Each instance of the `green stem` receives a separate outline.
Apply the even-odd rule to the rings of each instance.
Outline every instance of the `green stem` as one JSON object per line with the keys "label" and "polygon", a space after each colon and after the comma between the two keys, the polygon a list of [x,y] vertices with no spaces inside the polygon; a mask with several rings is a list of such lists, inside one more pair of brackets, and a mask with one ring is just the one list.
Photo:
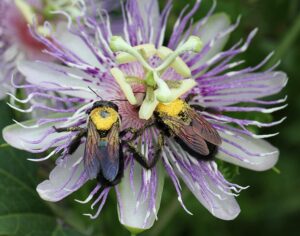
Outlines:
{"label": "green stem", "polygon": [[277,167],[273,167],[272,169],[275,173],[280,174],[281,174],[280,168],[279,170]]}
{"label": "green stem", "polygon": [[[181,205],[179,203],[177,198],[174,198],[170,204],[161,215],[159,218],[159,220],[152,230],[150,236],[154,236],[161,235],[161,233],[164,229],[167,226],[174,216],[176,216],[176,212],[181,208]],[[187,189],[184,189],[182,192],[182,199],[185,199],[190,193],[191,192]]]}
{"label": "green stem", "polygon": [[282,41],[278,47],[274,56],[266,66],[266,68],[268,68],[270,67],[280,60],[289,50],[291,46],[295,43],[298,36],[299,36],[300,30],[300,14],[299,14],[296,19],[293,25],[285,35],[285,36]]}
{"label": "green stem", "polygon": [[4,144],[0,144],[0,148],[5,148],[11,146],[9,144],[5,143]]}

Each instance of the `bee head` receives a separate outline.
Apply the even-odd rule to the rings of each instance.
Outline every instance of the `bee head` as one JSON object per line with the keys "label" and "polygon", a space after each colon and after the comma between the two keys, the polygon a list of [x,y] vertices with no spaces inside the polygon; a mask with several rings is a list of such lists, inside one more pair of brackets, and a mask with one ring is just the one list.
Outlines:
{"label": "bee head", "polygon": [[85,113],[89,114],[92,113],[90,112],[96,108],[107,107],[114,109],[117,113],[118,111],[118,106],[114,103],[110,101],[99,101],[95,102],[91,108],[87,110],[87,112]]}

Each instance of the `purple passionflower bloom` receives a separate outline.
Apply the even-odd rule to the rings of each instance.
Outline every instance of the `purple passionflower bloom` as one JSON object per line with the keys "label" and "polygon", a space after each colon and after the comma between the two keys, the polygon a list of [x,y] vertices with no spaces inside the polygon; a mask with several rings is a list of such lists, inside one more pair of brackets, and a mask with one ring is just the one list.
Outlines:
{"label": "purple passionflower bloom", "polygon": [[[66,18],[61,15],[61,11],[66,12],[74,19],[87,11],[92,15],[92,10],[84,7],[83,0],[1,0],[0,5],[0,12],[1,16],[0,23],[0,83],[0,99],[4,98],[7,92],[13,93],[14,89],[11,83],[12,74],[19,83],[23,77],[17,72],[16,64],[22,60],[34,60],[53,61],[53,58],[42,52],[46,47],[31,35],[28,25],[37,24],[37,29],[40,34],[47,35],[47,32],[43,26],[45,22],[50,22],[62,29],[59,33],[62,34],[67,30],[63,29],[63,22],[66,22]],[[108,7],[108,3],[105,1],[96,0],[94,4],[98,7]]]}
{"label": "purple passionflower bloom", "polygon": [[[58,132],[54,127],[87,127],[89,118],[87,112],[98,100],[113,101],[117,104],[122,121],[120,130],[142,128],[152,116],[158,104],[168,104],[193,95],[190,103],[213,109],[207,109],[198,112],[211,124],[221,137],[222,141],[215,158],[246,168],[257,171],[263,171],[272,168],[278,160],[279,150],[263,139],[274,135],[257,135],[248,130],[247,126],[268,127],[281,123],[283,120],[270,123],[264,123],[253,120],[239,119],[228,116],[224,112],[251,112],[270,113],[284,108],[285,99],[273,101],[260,99],[280,92],[287,82],[287,76],[282,72],[274,71],[275,67],[263,72],[257,72],[267,61],[269,57],[257,66],[238,70],[233,69],[242,62],[231,62],[236,56],[246,51],[257,30],[252,31],[245,42],[240,41],[226,51],[222,50],[231,32],[238,26],[239,20],[232,26],[227,14],[213,14],[214,8],[202,19],[194,25],[192,18],[202,2],[197,0],[191,11],[185,8],[176,23],[168,43],[163,46],[166,26],[173,1],[169,1],[160,14],[157,0],[128,0],[123,7],[124,31],[122,36],[113,36],[107,12],[102,12],[97,19],[85,16],[69,28],[69,34],[77,38],[76,43],[70,43],[67,37],[56,37],[55,33],[46,38],[35,33],[35,38],[45,45],[48,53],[61,62],[61,64],[35,61],[25,61],[19,64],[18,68],[28,83],[22,87],[32,87],[44,92],[55,91],[49,98],[66,102],[68,109],[36,105],[22,112],[40,109],[51,111],[56,114],[6,127],[3,132],[4,139],[12,146],[33,153],[42,153],[50,149],[49,155],[36,161],[46,160],[56,154],[61,153],[48,180],[38,185],[37,190],[42,199],[55,202],[63,199],[91,180],[84,162],[84,141],[73,155],[68,155],[68,149],[77,132]],[[124,150],[125,173],[119,185],[104,188],[98,181],[88,198],[77,202],[86,203],[93,201],[91,208],[98,206],[95,214],[86,214],[94,219],[98,216],[111,190],[115,190],[117,197],[120,222],[132,231],[138,232],[150,228],[156,219],[160,204],[165,176],[169,176],[175,187],[180,204],[186,209],[182,201],[180,179],[184,182],[201,204],[216,217],[225,220],[232,220],[241,212],[235,198],[244,187],[226,181],[214,160],[206,161],[195,158],[172,138],[165,137],[165,142],[158,164],[148,171],[135,161],[132,154]],[[154,147],[158,139],[159,130],[155,127],[150,127],[135,142],[136,148],[149,159],[153,159]],[[250,103],[254,105],[245,107],[238,103]],[[33,97],[40,95],[33,92],[26,101]],[[142,93],[147,93],[146,99]],[[260,105],[271,106],[267,108]]]}

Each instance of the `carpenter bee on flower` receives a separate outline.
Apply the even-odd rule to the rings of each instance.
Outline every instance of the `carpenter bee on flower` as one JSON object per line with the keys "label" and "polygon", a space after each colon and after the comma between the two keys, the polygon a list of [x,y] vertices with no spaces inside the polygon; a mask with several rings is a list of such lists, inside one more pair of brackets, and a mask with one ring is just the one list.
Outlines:
{"label": "carpenter bee on flower", "polygon": [[113,186],[119,183],[124,171],[124,162],[123,158],[122,145],[119,138],[120,126],[121,119],[118,113],[118,106],[112,102],[108,101],[98,101],[93,104],[91,109],[87,110],[88,117],[87,128],[76,127],[62,128],[55,128],[56,132],[77,132],[77,134],[69,145],[68,148],[68,154],[71,155],[75,152],[81,143],[81,138],[86,137],[85,148],[83,159],[84,159],[84,165],[90,179],[96,179],[104,186]]}
{"label": "carpenter bee on flower", "polygon": [[[101,12],[97,18],[84,15],[75,23],[70,22],[70,34],[77,37],[78,41],[75,45],[52,34],[47,37],[34,32],[34,37],[47,48],[47,52],[61,63],[26,61],[18,64],[18,68],[30,87],[46,93],[50,91],[55,92],[51,99],[61,101],[64,107],[43,106],[37,102],[27,110],[12,105],[15,110],[27,113],[41,108],[56,114],[55,116],[43,116],[33,121],[19,122],[4,129],[3,136],[6,142],[17,148],[34,153],[41,153],[52,150],[47,156],[33,161],[43,161],[59,154],[56,166],[47,179],[38,185],[37,192],[45,201],[59,201],[76,191],[91,179],[99,179],[87,199],[77,201],[84,204],[92,202],[91,209],[97,211],[87,215],[93,219],[98,217],[106,201],[110,191],[115,190],[118,204],[118,215],[121,223],[133,233],[152,228],[160,206],[165,176],[173,183],[180,204],[189,213],[182,200],[181,186],[183,182],[206,209],[219,219],[228,220],[236,218],[241,210],[235,198],[245,187],[229,182],[218,167],[217,159],[256,171],[263,171],[271,168],[278,162],[279,150],[263,139],[276,135],[252,133],[248,126],[268,127],[280,124],[284,119],[272,122],[260,122],[256,120],[236,118],[231,112],[246,113],[250,112],[271,113],[285,108],[286,99],[268,100],[263,98],[280,92],[287,82],[287,75],[274,67],[262,72],[258,71],[266,64],[270,56],[257,65],[243,69],[236,69],[242,62],[233,60],[247,49],[257,30],[252,31],[244,41],[240,41],[231,47],[224,49],[230,33],[238,26],[239,20],[233,25],[226,14],[213,14],[215,4],[205,18],[196,23],[192,18],[201,5],[201,0],[196,0],[191,9],[185,8],[176,22],[168,43],[165,37],[169,14],[172,8],[172,1],[168,1],[160,14],[158,0],[127,0],[123,5],[123,33],[121,38],[112,28],[107,12]],[[36,94],[34,89],[22,103],[30,102]],[[89,87],[102,97],[101,102]]]}
{"label": "carpenter bee on flower", "polygon": [[[152,119],[142,128],[138,130],[131,129],[133,136],[127,144],[135,156],[137,161],[144,167],[148,169],[153,168],[157,161],[159,160],[164,143],[164,136],[171,137],[186,151],[195,158],[199,160],[212,160],[218,151],[218,146],[220,146],[222,142],[221,138],[216,129],[197,112],[197,110],[203,110],[197,106],[189,106],[188,101],[192,96],[188,96],[186,100],[178,99],[168,104],[159,103],[156,108]],[[145,157],[140,153],[132,142],[135,139],[151,126],[156,126],[161,131],[159,135],[154,158],[151,163],[148,163]]]}

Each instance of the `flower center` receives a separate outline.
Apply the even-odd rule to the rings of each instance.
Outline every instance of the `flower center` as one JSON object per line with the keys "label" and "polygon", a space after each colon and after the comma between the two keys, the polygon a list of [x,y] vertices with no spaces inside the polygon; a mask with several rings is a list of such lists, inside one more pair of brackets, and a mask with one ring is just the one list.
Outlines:
{"label": "flower center", "polygon": [[91,111],[90,117],[95,126],[96,126],[97,130],[102,130],[106,131],[110,130],[113,125],[118,119],[118,114],[114,109],[106,107],[98,107]]}
{"label": "flower center", "polygon": [[[127,78],[119,68],[112,68],[111,73],[124,93],[128,101],[133,105],[137,105],[137,101],[131,87],[131,84],[144,84],[146,95],[139,112],[139,118],[147,120],[151,118],[156,107],[160,103],[170,103],[172,102],[196,86],[196,82],[192,79],[188,79],[191,75],[191,71],[184,61],[179,56],[186,52],[200,52],[202,48],[202,42],[199,37],[194,36],[190,36],[187,41],[180,46],[174,51],[166,47],[163,47],[156,49],[153,44],[146,44],[133,47],[123,40],[123,38],[118,36],[112,36],[110,43],[111,50],[119,53],[116,58],[116,59],[119,64],[124,64],[134,62],[138,62],[143,66],[145,73],[145,78],[141,79],[137,78]],[[184,80],[163,80],[161,76],[170,68],[174,69]],[[162,62],[158,67],[152,67],[148,62],[149,59],[154,56],[158,56]]]}

